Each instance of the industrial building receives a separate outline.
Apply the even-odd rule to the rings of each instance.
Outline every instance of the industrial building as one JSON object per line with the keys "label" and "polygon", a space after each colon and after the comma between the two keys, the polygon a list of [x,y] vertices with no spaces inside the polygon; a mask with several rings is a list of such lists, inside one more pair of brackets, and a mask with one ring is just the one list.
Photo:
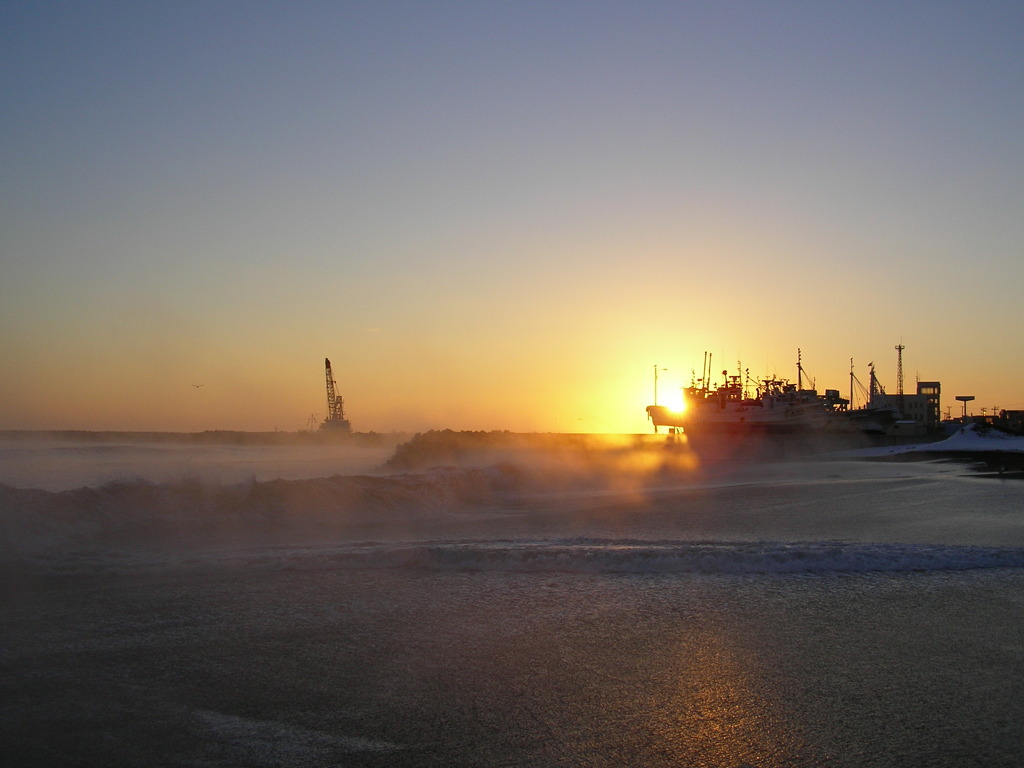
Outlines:
{"label": "industrial building", "polygon": [[937,381],[919,381],[916,394],[887,394],[883,392],[873,392],[870,408],[891,410],[899,414],[900,420],[917,422],[929,430],[939,428],[941,416],[940,398],[941,394],[941,384]]}

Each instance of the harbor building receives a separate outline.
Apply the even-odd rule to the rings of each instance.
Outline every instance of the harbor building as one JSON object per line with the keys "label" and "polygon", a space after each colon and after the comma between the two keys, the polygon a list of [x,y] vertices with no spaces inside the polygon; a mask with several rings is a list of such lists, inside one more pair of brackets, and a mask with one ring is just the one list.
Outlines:
{"label": "harbor building", "polygon": [[936,429],[940,426],[941,412],[940,402],[941,384],[937,381],[918,381],[916,394],[887,394],[883,392],[877,392],[872,395],[871,402],[871,407],[889,409],[899,413],[903,420],[918,422],[929,430]]}

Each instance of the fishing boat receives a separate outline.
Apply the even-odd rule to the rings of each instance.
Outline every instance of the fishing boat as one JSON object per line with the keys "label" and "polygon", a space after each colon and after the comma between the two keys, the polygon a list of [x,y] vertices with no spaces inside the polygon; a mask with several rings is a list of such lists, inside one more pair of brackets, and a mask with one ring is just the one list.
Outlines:
{"label": "fishing boat", "polygon": [[838,390],[826,390],[823,395],[813,388],[808,389],[803,386],[804,374],[798,351],[797,384],[773,377],[762,379],[754,383],[745,383],[743,376],[722,372],[724,384],[709,386],[710,359],[706,354],[704,374],[700,380],[683,389],[683,406],[680,410],[664,405],[653,404],[647,407],[647,413],[655,428],[666,427],[671,431],[682,430],[688,433],[766,433],[785,434],[811,432],[846,432],[851,430],[850,420],[842,417],[849,401],[840,397]]}

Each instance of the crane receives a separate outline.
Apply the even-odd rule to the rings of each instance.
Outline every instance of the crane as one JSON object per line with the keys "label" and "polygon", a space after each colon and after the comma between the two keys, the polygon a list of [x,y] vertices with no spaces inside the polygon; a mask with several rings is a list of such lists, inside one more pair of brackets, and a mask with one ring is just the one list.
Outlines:
{"label": "crane", "polygon": [[330,359],[325,358],[325,366],[327,401],[327,410],[328,414],[321,426],[321,430],[341,430],[347,432],[351,430],[350,422],[345,418],[343,397],[336,392],[336,383],[333,377]]}

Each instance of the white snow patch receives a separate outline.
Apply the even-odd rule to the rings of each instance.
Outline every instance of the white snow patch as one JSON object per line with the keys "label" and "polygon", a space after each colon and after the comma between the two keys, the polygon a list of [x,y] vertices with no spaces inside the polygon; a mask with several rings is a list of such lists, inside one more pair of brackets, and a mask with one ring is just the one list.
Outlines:
{"label": "white snow patch", "polygon": [[926,443],[875,447],[841,452],[841,456],[852,458],[865,458],[901,455],[918,453],[941,454],[991,452],[1024,453],[1024,437],[1009,434],[994,429],[979,431],[976,424],[968,424],[944,440]]}

